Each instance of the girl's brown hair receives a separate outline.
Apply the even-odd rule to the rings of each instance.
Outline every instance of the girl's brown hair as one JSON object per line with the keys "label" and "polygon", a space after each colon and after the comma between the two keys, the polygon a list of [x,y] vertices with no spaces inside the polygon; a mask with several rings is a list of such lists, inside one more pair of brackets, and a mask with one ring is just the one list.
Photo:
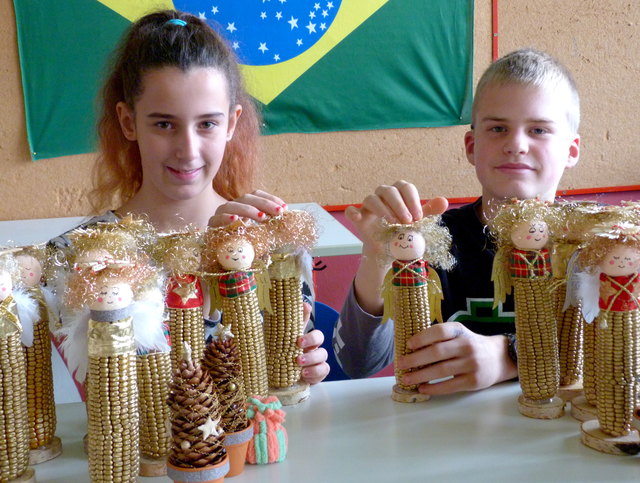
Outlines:
{"label": "girl's brown hair", "polygon": [[[231,110],[237,103],[242,106],[242,114],[238,120],[233,138],[227,144],[221,166],[213,182],[214,190],[226,199],[232,199],[252,190],[257,169],[259,126],[259,116],[251,99],[244,89],[236,58],[224,39],[203,21],[193,15],[171,10],[165,10],[150,14],[133,23],[114,52],[110,72],[101,92],[101,111],[98,123],[98,129],[100,153],[93,172],[94,186],[91,196],[94,208],[99,211],[127,201],[135,195],[142,185],[142,170],[138,142],[127,140],[122,132],[116,110],[116,103],[124,102],[133,110],[136,99],[142,94],[144,74],[153,69],[165,67],[175,67],[185,71],[193,67],[213,67],[226,77]],[[184,21],[186,25],[168,22],[173,19]]]}

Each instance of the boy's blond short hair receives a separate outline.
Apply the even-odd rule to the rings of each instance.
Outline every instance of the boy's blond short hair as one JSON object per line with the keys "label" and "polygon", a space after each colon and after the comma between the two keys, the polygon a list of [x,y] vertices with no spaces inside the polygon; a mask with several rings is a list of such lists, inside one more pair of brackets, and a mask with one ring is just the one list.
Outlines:
{"label": "boy's blond short hair", "polygon": [[484,72],[477,85],[472,111],[472,119],[475,119],[477,106],[484,89],[491,84],[501,84],[516,83],[530,86],[555,88],[565,86],[570,94],[567,109],[567,114],[569,126],[574,132],[578,131],[580,120],[580,101],[575,80],[567,68],[547,53],[528,48],[514,51],[497,60]]}

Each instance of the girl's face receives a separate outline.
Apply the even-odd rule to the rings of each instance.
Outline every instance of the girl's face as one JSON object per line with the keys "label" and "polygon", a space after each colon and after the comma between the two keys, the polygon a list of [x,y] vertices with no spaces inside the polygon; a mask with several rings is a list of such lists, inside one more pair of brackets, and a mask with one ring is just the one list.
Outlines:
{"label": "girl's face", "polygon": [[224,269],[232,271],[246,270],[250,268],[253,262],[255,256],[255,252],[252,245],[248,241],[242,240],[238,240],[224,245],[219,249],[216,255],[219,263]]}
{"label": "girl's face", "polygon": [[227,142],[231,139],[242,107],[237,105],[230,108],[226,78],[217,69],[208,67],[194,67],[184,72],[174,67],[162,67],[145,73],[142,80],[142,93],[136,101],[133,112],[123,101],[116,106],[124,136],[131,141],[136,141],[140,150],[143,178],[140,194],[160,203],[168,201],[202,200],[211,195],[213,179],[219,170]]}
{"label": "girl's face", "polygon": [[42,268],[38,260],[32,256],[28,255],[16,255],[16,262],[19,264],[22,283],[27,287],[32,288],[39,284],[42,274]]}
{"label": "girl's face", "polygon": [[90,309],[100,311],[116,310],[128,307],[133,302],[133,294],[130,286],[124,282],[111,280],[104,283],[98,284],[97,290],[94,301],[90,306]]}
{"label": "girl's face", "polygon": [[610,276],[625,276],[633,274],[639,271],[640,265],[640,252],[627,246],[622,245],[618,245],[611,251],[607,255],[600,264],[601,271]]}
{"label": "girl's face", "polygon": [[527,221],[518,223],[512,228],[511,239],[516,248],[524,250],[538,250],[543,248],[547,243],[549,236],[547,223],[538,219],[533,221]]}
{"label": "girl's face", "polygon": [[419,232],[407,230],[397,233],[389,244],[389,250],[392,257],[397,260],[414,260],[421,257],[424,253],[425,249],[425,239]]}

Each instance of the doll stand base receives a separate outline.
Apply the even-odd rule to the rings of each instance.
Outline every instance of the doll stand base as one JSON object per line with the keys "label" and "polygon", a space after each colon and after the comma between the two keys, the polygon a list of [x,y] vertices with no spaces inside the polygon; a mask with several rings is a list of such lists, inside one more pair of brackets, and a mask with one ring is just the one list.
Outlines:
{"label": "doll stand base", "polygon": [[561,417],[564,413],[564,400],[556,396],[550,399],[541,401],[535,401],[525,398],[524,395],[520,395],[518,399],[518,408],[520,413],[525,416],[536,419],[556,419]]}
{"label": "doll stand base", "polygon": [[618,455],[637,455],[640,451],[640,436],[637,430],[631,430],[629,434],[617,437],[606,434],[600,430],[600,425],[598,420],[590,420],[581,424],[581,441],[587,446],[598,451],[609,454]]}
{"label": "doll stand base", "polygon": [[571,414],[576,420],[584,422],[591,420],[597,419],[597,410],[595,406],[588,403],[584,395],[581,395],[571,400]]}
{"label": "doll stand base", "polygon": [[34,465],[48,461],[57,457],[62,453],[62,446],[60,438],[56,436],[54,436],[49,444],[30,450],[29,464]]}
{"label": "doll stand base", "polygon": [[561,398],[565,401],[570,401],[583,393],[583,385],[581,380],[571,385],[560,386],[556,395]]}
{"label": "doll stand base", "polygon": [[140,463],[139,476],[145,477],[149,477],[164,476],[167,474],[166,463],[166,457],[162,458],[152,458],[144,455],[140,455]]}
{"label": "doll stand base", "polygon": [[429,400],[432,396],[419,393],[417,390],[407,390],[402,388],[397,384],[393,386],[391,397],[394,401],[405,403],[412,403],[423,402]]}
{"label": "doll stand base", "polygon": [[23,472],[23,474],[16,478],[8,481],[10,482],[8,483],[36,483],[35,470],[29,467]]}
{"label": "doll stand base", "polygon": [[285,388],[269,388],[269,395],[277,396],[283,406],[290,406],[298,404],[306,400],[310,397],[310,385],[305,383],[301,383]]}

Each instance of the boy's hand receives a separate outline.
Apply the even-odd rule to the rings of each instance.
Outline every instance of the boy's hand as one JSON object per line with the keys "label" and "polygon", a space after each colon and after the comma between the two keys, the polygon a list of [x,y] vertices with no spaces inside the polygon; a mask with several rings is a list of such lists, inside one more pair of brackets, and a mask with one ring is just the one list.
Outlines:
{"label": "boy's hand", "polygon": [[412,184],[402,180],[390,185],[382,185],[377,188],[374,193],[366,197],[363,201],[361,208],[350,206],[345,210],[345,215],[355,226],[364,245],[363,250],[365,254],[381,253],[382,246],[375,238],[379,220],[383,218],[391,223],[410,223],[420,220],[426,215],[443,213],[448,205],[447,199],[439,197],[432,199],[423,206],[420,203],[420,198],[417,188]]}
{"label": "boy's hand", "polygon": [[218,207],[214,215],[209,220],[209,227],[218,227],[225,226],[235,221],[239,218],[245,218],[252,219],[259,222],[267,220],[272,216],[280,215],[287,207],[286,203],[279,198],[266,192],[259,190],[253,192],[227,202]]}
{"label": "boy's hand", "polygon": [[363,244],[363,251],[360,263],[354,282],[354,293],[360,307],[366,312],[372,315],[382,315],[383,307],[383,302],[380,291],[387,268],[381,265],[378,260],[378,256],[384,253],[384,245],[376,239],[379,223],[382,218],[393,223],[410,223],[421,219],[426,215],[440,214],[446,210],[448,203],[446,199],[439,197],[431,200],[421,207],[418,189],[412,184],[405,181],[398,181],[391,186],[385,185],[379,186],[372,195],[365,198],[360,209],[351,206],[345,210],[345,214],[355,227]]}
{"label": "boy's hand", "polygon": [[[492,336],[482,336],[471,331],[458,322],[447,322],[442,324],[436,324],[410,338],[407,342],[407,347],[415,352],[398,358],[397,367],[406,370],[418,367],[414,372],[403,374],[403,384],[419,384],[419,393],[435,395],[482,389],[517,376],[517,368],[508,355],[506,337],[502,335]],[[428,383],[443,378],[450,378],[440,382]]]}

